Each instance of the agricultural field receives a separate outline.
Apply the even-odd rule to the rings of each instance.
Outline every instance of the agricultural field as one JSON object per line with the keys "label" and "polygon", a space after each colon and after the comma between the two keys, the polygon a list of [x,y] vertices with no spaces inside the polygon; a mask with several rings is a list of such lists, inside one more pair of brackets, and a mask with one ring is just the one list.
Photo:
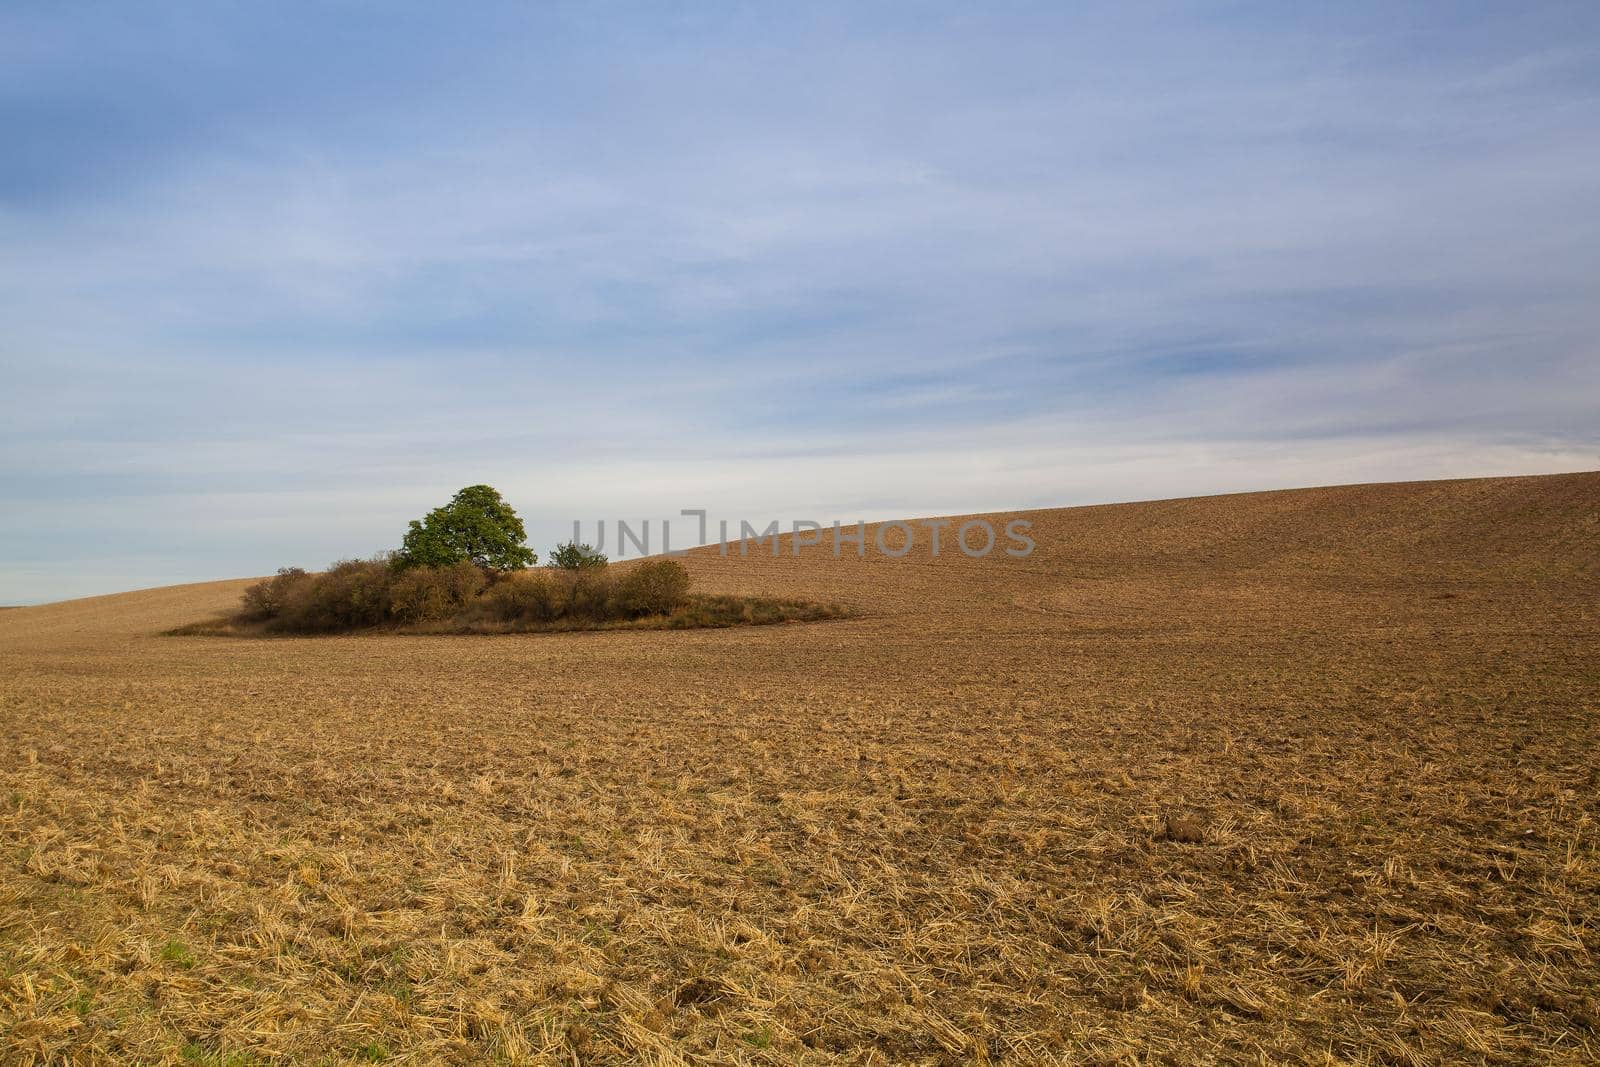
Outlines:
{"label": "agricultural field", "polygon": [[730,629],[468,636],[176,637],[161,633],[233,608],[248,578],[0,611],[0,1062],[611,1064],[1595,1063],[1600,1050],[1600,474],[1330,488],[1032,512],[1031,557],[885,556],[697,552],[685,557],[699,591],[849,603],[850,618]]}

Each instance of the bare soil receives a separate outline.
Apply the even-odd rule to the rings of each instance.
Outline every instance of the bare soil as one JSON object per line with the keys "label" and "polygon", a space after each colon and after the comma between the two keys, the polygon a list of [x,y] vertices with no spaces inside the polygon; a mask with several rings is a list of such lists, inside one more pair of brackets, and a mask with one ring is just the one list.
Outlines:
{"label": "bare soil", "polygon": [[885,557],[691,554],[697,590],[852,604],[856,616],[816,625],[460,637],[374,635],[253,641],[158,635],[230,608],[248,580],[169,588],[6,611],[0,619],[0,1061],[818,1064],[1207,1062],[1594,1063],[1600,1056],[1600,474],[1331,488],[1035,512],[1031,558]]}

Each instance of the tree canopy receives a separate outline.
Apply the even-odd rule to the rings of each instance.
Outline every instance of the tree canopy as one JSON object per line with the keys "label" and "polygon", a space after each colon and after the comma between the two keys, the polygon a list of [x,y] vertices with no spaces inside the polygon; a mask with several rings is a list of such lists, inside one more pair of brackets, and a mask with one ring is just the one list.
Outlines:
{"label": "tree canopy", "polygon": [[519,570],[533,565],[537,558],[535,553],[525,545],[527,535],[522,521],[494,488],[487,485],[474,485],[459,490],[447,505],[435,509],[422,519],[411,522],[395,561],[399,567],[427,566],[446,567],[465,561],[495,571]]}
{"label": "tree canopy", "polygon": [[553,568],[572,570],[584,570],[607,566],[608,558],[587,544],[568,542],[559,545],[552,551],[548,565]]}

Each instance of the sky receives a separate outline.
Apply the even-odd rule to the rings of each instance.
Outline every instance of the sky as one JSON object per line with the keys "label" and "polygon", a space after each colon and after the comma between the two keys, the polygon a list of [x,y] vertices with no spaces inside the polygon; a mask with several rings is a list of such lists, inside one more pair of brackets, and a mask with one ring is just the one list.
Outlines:
{"label": "sky", "polygon": [[872,520],[1340,483],[1600,469],[1600,4],[741,4],[71,3],[7,0],[0,17],[0,605],[316,566],[397,546],[406,524],[470,483],[494,484],[522,514],[540,551],[570,536],[573,521],[662,519],[690,507],[737,520]]}

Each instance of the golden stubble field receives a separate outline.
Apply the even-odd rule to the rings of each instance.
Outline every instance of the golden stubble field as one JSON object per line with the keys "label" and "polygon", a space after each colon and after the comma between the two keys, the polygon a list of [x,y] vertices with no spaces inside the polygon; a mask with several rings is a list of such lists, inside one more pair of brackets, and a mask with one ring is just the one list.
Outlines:
{"label": "golden stubble field", "polygon": [[689,556],[698,588],[850,601],[862,612],[852,620],[735,630],[472,637],[172,638],[156,632],[231,607],[243,581],[163,589],[0,613],[0,1061],[27,1062],[812,1063],[1594,1062],[1600,1055],[1600,474],[1324,489],[1036,512],[1031,559],[834,559],[826,546],[796,558]]}

